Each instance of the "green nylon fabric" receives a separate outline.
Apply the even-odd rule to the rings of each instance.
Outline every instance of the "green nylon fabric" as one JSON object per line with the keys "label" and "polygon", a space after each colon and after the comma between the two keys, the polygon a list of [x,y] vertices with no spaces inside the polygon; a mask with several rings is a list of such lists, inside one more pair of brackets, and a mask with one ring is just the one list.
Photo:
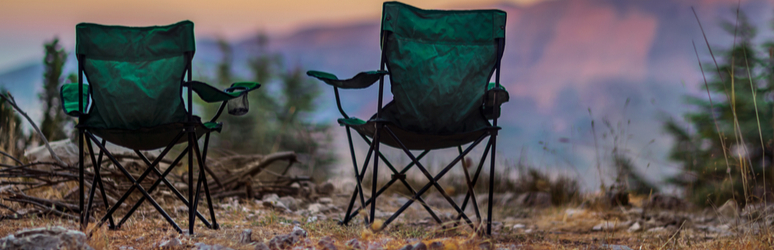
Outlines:
{"label": "green nylon fabric", "polygon": [[[226,92],[215,88],[208,84],[197,81],[188,82],[192,88],[202,100],[209,103],[226,101],[246,94],[250,91],[254,90],[260,87],[261,85],[257,83],[253,82],[236,82],[231,85],[230,89],[234,89],[234,92]],[[245,88],[243,89],[236,89],[238,88]]]}
{"label": "green nylon fabric", "polygon": [[[60,90],[60,94],[63,108],[65,113],[72,116],[78,116],[81,112],[78,106],[79,102],[78,93],[78,89],[79,83],[69,83],[61,86]],[[83,105],[82,110],[84,114],[88,113],[87,109],[89,102],[89,85],[84,84],[82,87],[82,95]]]}
{"label": "green nylon fabric", "polygon": [[447,135],[465,133],[482,129],[491,126],[481,112],[484,94],[498,58],[497,38],[504,38],[506,13],[499,10],[446,11],[434,10],[424,10],[396,2],[385,2],[382,20],[382,47],[390,74],[394,105],[385,105],[383,118],[391,121],[403,129],[423,134]]}
{"label": "green nylon fabric", "polygon": [[356,75],[351,79],[341,80],[335,75],[330,73],[318,71],[308,71],[306,75],[314,77],[321,80],[329,85],[345,89],[359,89],[366,88],[372,85],[377,81],[384,75],[388,74],[390,72],[384,71],[371,71],[361,72]]}
{"label": "green nylon fabric", "polygon": [[121,129],[134,130],[187,121],[187,115],[181,95],[182,89],[181,85],[187,64],[185,53],[194,51],[193,23],[188,20],[167,26],[139,27],[108,26],[93,24],[77,24],[76,29],[76,53],[83,56],[83,68],[91,89],[93,104],[89,115],[83,123],[86,127],[104,129]]}

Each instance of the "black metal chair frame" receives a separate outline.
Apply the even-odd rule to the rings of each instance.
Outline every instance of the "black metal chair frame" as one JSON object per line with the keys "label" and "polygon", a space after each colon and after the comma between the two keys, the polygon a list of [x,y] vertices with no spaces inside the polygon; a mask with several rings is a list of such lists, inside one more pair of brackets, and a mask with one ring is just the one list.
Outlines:
{"label": "black metal chair frame", "polygon": [[[370,146],[361,169],[359,171],[354,149],[351,132],[352,126],[345,124],[353,166],[357,180],[357,186],[351,197],[344,219],[338,223],[345,226],[358,214],[360,210],[370,205],[370,214],[365,220],[366,225],[375,218],[376,198],[398,180],[413,194],[412,198],[383,223],[381,227],[386,227],[411,205],[417,199],[437,223],[443,222],[424,201],[421,196],[432,187],[436,188],[440,193],[458,213],[457,219],[464,219],[470,227],[475,227],[464,211],[471,199],[476,217],[481,219],[478,204],[475,197],[474,188],[479,177],[488,153],[491,152],[489,177],[488,208],[486,222],[486,234],[491,235],[493,197],[496,150],[496,139],[498,132],[501,128],[497,126],[497,115],[492,120],[492,126],[488,127],[485,132],[464,150],[461,144],[457,146],[459,155],[435,176],[431,175],[419,161],[431,150],[425,150],[417,156],[411,153],[396,134],[387,126],[388,121],[380,119],[383,106],[384,76],[379,81],[378,109],[376,115],[369,121],[375,123],[377,127],[373,136],[373,140],[369,140],[364,134],[359,133],[362,139]],[[454,200],[445,192],[438,182],[451,168],[459,162],[474,148],[483,141],[486,137],[490,137],[474,175],[471,177],[467,169],[463,169],[468,187],[468,191],[463,201],[462,206],[458,206]],[[400,144],[400,149],[411,159],[411,163],[399,171],[393,166],[379,150],[380,138],[385,133]],[[430,182],[416,192],[405,180],[405,173],[415,165]],[[375,152],[372,175],[371,198],[365,200],[361,183],[367,170],[371,157]],[[378,190],[378,174],[379,160],[380,158],[393,174],[391,180]],[[504,38],[497,39],[498,47],[498,55],[494,70],[496,87],[500,89],[500,65],[505,43]],[[345,120],[349,118],[342,108],[338,87],[333,86],[338,108]],[[494,92],[494,98],[486,101],[492,101],[494,114],[500,114],[500,108],[497,104],[497,98],[498,92]],[[386,63],[385,54],[383,50],[381,56],[380,70],[384,71]],[[352,210],[358,196],[361,206]]]}
{"label": "black metal chair frame", "polygon": [[[151,204],[176,231],[183,233],[182,229],[150,195],[162,182],[188,207],[188,234],[194,234],[195,218],[199,218],[207,228],[218,230],[219,226],[216,220],[205,172],[208,145],[211,131],[205,132],[204,149],[200,151],[195,129],[198,122],[194,120],[192,112],[192,88],[186,83],[192,81],[192,64],[193,52],[186,52],[186,59],[187,82],[181,82],[183,87],[187,87],[187,111],[188,121],[184,128],[162,151],[152,162],[138,150],[133,150],[141,160],[147,164],[147,168],[136,180],[105,147],[105,140],[100,140],[95,136],[84,126],[78,125],[79,143],[79,202],[81,227],[85,229],[88,225],[93,200],[97,186],[99,187],[104,205],[108,212],[97,222],[99,227],[108,220],[110,229],[118,229],[144,201],[148,200]],[[112,207],[108,203],[99,170],[103,159],[103,154],[132,182],[132,186],[122,195]],[[188,159],[188,183],[189,189],[187,198],[165,178],[183,158],[187,153]],[[163,173],[157,169],[159,163],[179,140],[183,135],[188,137],[187,146],[175,159]],[[93,166],[94,175],[88,197],[88,205],[84,208],[85,195],[84,174],[84,138],[89,151],[90,158]],[[114,223],[113,214],[135,189],[139,190],[142,194],[142,198],[137,201],[118,223]],[[82,89],[84,71],[83,60],[86,55],[78,54],[78,61],[79,105],[80,114],[84,113]],[[202,184],[209,207],[209,212],[212,224],[197,210]],[[141,186],[142,181],[152,172],[159,177],[147,190]],[[194,153],[199,167],[197,184],[194,192],[193,159]],[[226,105],[224,101],[210,122],[214,122],[220,115]],[[100,151],[97,158],[94,153],[92,143],[96,144]],[[84,114],[79,118],[85,118]]]}

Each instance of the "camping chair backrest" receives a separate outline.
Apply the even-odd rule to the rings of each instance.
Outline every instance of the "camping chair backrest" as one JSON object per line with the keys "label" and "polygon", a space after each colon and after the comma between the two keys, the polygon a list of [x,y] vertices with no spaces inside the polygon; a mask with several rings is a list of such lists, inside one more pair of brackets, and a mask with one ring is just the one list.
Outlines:
{"label": "camping chair backrest", "polygon": [[93,102],[90,113],[85,122],[86,127],[114,129],[128,129],[132,130],[177,122],[186,122],[187,114],[182,98],[182,80],[195,49],[193,22],[184,21],[166,26],[138,27],[109,26],[85,23],[77,24],[76,29],[76,51],[80,66],[88,81]]}
{"label": "camping chair backrest", "polygon": [[466,120],[473,116],[481,116],[481,108],[486,87],[501,57],[505,32],[506,13],[499,10],[478,10],[454,11],[424,10],[396,2],[385,2],[383,8],[381,31],[383,58],[389,70],[394,103],[400,119],[401,126],[427,133],[445,133],[462,132]]}

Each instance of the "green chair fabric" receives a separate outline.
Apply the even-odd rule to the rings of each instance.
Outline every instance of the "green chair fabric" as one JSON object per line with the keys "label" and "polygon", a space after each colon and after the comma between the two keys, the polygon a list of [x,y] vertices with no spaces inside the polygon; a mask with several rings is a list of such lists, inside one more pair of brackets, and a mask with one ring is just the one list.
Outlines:
{"label": "green chair fabric", "polygon": [[[94,133],[103,138],[110,138],[112,143],[134,149],[148,150],[166,146],[179,130],[188,119],[182,97],[183,77],[188,65],[187,53],[191,56],[195,50],[193,27],[193,22],[183,21],[178,23],[166,26],[136,27],[112,26],[86,23],[77,24],[76,29],[77,39],[76,54],[83,55],[83,69],[89,83],[88,88],[93,103],[81,126],[93,129]],[[189,83],[197,94],[206,102],[218,102],[238,97],[259,87],[261,84],[245,82],[234,84],[247,87],[245,91],[230,93],[218,90],[202,82],[194,81]],[[77,86],[66,85],[61,89],[66,113],[70,114],[77,109]],[[219,128],[219,126],[202,124],[197,117],[199,129]],[[169,133],[169,136],[159,136],[160,133]]]}
{"label": "green chair fabric", "polygon": [[[358,185],[353,193],[344,218],[340,223],[345,225],[363,209],[370,205],[371,210],[366,222],[374,220],[377,197],[399,180],[414,196],[382,224],[386,226],[416,201],[424,207],[437,222],[442,223],[439,218],[420,196],[434,186],[446,199],[459,214],[457,220],[462,219],[473,225],[464,211],[469,199],[473,204],[475,214],[481,219],[473,189],[486,158],[490,152],[490,194],[491,199],[498,126],[491,125],[490,120],[496,125],[501,105],[509,100],[509,94],[499,82],[500,62],[504,48],[506,13],[500,10],[471,10],[461,11],[425,10],[397,2],[384,2],[381,29],[382,66],[386,66],[387,71],[361,72],[351,79],[341,80],[333,74],[319,71],[308,71],[308,75],[316,78],[334,87],[338,107],[343,117],[337,121],[347,129],[347,135]],[[348,116],[341,104],[338,88],[355,89],[368,87],[389,75],[393,100],[380,108],[379,112],[366,121]],[[489,141],[474,176],[469,175],[468,170],[464,171],[469,189],[461,208],[436,182],[487,137]],[[418,161],[431,150],[457,146],[460,155],[434,176]],[[403,150],[412,161],[399,172],[379,150],[381,143]],[[358,168],[350,129],[354,129],[370,146],[363,168]],[[428,178],[429,183],[417,191],[405,181],[406,172],[414,165]],[[361,181],[373,155],[371,198],[365,199]],[[379,159],[392,171],[392,179],[379,189],[377,182]],[[492,204],[490,198],[486,231],[491,234]],[[358,196],[360,200],[360,208],[352,209]],[[424,150],[416,158],[410,150]],[[488,83],[496,71],[495,83]],[[380,84],[380,95],[384,86]],[[466,150],[461,147],[469,143]]]}
{"label": "green chair fabric", "polygon": [[[231,88],[221,91],[205,83],[191,80],[191,63],[195,50],[194,25],[189,20],[165,26],[135,27],[114,26],[86,23],[76,25],[76,52],[79,63],[79,83],[64,84],[60,90],[63,110],[66,114],[79,117],[79,138],[85,138],[89,147],[95,143],[100,149],[99,162],[103,153],[135,184],[111,207],[104,201],[109,210],[99,223],[110,220],[111,227],[119,227],[146,198],[178,232],[183,232],[179,227],[153,199],[149,194],[162,181],[166,181],[165,175],[157,170],[158,159],[152,163],[138,150],[164,149],[157,157],[162,158],[175,144],[187,142],[189,147],[178,155],[176,162],[188,153],[189,189],[188,201],[175,187],[166,184],[189,208],[189,233],[193,233],[194,216],[198,216],[208,228],[217,228],[202,163],[206,162],[206,155],[209,136],[206,137],[202,154],[198,145],[198,138],[208,133],[221,131],[223,125],[215,121],[228,100],[243,96],[261,86],[252,82],[236,82]],[[136,181],[104,147],[105,141],[132,149],[149,165],[144,172]],[[193,115],[191,99],[187,109],[183,99],[184,87],[188,87],[188,96],[195,92],[206,102],[222,102],[218,113],[212,121],[202,122],[200,117]],[[204,184],[213,224],[209,223],[196,209],[199,197],[199,189],[193,198],[193,156],[197,160],[199,167],[198,185]],[[140,190],[144,195],[117,225],[113,224],[112,215],[134,189]],[[139,185],[152,170],[160,177],[148,191]],[[93,164],[95,176],[93,183],[100,182],[99,164]],[[94,194],[94,185],[88,199],[90,205]],[[96,161],[93,150],[89,149],[92,161]],[[79,164],[82,172],[84,163],[82,159]],[[104,142],[98,144],[95,135]],[[177,164],[173,162],[166,173]],[[81,211],[83,211],[83,197],[81,197]],[[88,221],[88,213],[81,222]],[[83,83],[83,74],[89,84]],[[81,189],[83,189],[83,180],[81,176]],[[183,79],[188,72],[188,80]],[[82,145],[79,152],[84,153]]]}
{"label": "green chair fabric", "polygon": [[498,10],[446,11],[424,10],[396,2],[389,2],[384,4],[382,24],[382,43],[394,98],[393,105],[385,105],[383,118],[391,121],[399,127],[422,134],[447,135],[471,132],[491,126],[481,114],[481,106],[486,88],[498,59],[498,49],[497,38],[504,38],[506,13]]}

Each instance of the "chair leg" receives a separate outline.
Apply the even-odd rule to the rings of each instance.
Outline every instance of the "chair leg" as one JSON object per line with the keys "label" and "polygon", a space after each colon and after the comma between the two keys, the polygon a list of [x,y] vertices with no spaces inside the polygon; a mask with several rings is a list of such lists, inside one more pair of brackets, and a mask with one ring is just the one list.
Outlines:
{"label": "chair leg", "polygon": [[[85,215],[85,220],[89,221],[90,214],[90,210],[92,205],[93,198],[95,194],[96,188],[100,188],[103,202],[107,210],[109,209],[109,205],[102,182],[99,170],[102,162],[103,151],[100,151],[99,160],[95,159],[93,147],[91,145],[92,141],[88,138],[86,138],[86,142],[89,152],[90,157],[94,170],[94,176],[88,199],[88,204],[86,208]],[[109,218],[109,229],[115,229],[115,226],[112,215]],[[104,146],[105,143],[103,139],[102,145]]]}
{"label": "chair leg", "polygon": [[[481,171],[488,155],[489,151],[491,147],[491,136],[490,139],[484,151],[484,153],[479,163],[475,173],[472,179],[472,185],[474,188],[479,178]],[[466,195],[461,206],[462,210],[464,211],[467,205],[470,198],[470,194],[466,194]],[[478,205],[476,199],[472,200],[474,206],[478,209]],[[458,215],[457,220],[461,219],[461,215]]]}
{"label": "chair leg", "polygon": [[[344,220],[339,223],[340,224],[345,225],[353,218],[356,213],[352,213],[352,209],[357,195],[359,195],[361,202],[361,208],[365,208],[366,204],[364,197],[362,186],[361,182],[364,177],[372,155],[375,145],[371,143],[363,166],[362,171],[358,171],[357,162],[353,161],[353,167],[355,172],[356,178],[356,190],[354,191],[346,212]],[[351,137],[351,134],[348,126],[348,135],[350,150],[354,160],[354,150]],[[367,217],[364,224],[368,224],[368,219]]]}
{"label": "chair leg", "polygon": [[84,164],[83,153],[84,155],[83,146],[83,139],[84,133],[83,128],[78,128],[78,137],[79,159],[79,178],[78,176],[79,184],[79,211],[80,213],[79,218],[80,222],[81,230],[85,230],[89,221],[85,220],[84,199]]}
{"label": "chair leg", "polygon": [[[462,163],[463,167],[463,172],[466,179],[466,183],[468,187],[468,191],[466,196],[469,195],[473,198],[472,199],[474,203],[474,210],[476,217],[479,222],[482,220],[481,217],[478,207],[475,203],[477,202],[474,189],[475,185],[473,184],[472,183],[468,169]],[[461,155],[462,153],[462,147],[458,145],[458,151]],[[464,206],[462,209],[463,213],[464,211]],[[463,162],[464,164],[464,159]]]}
{"label": "chair leg", "polygon": [[492,143],[490,163],[490,171],[489,176],[490,180],[489,185],[488,208],[487,223],[487,235],[491,235],[492,217],[493,206],[493,202],[492,197],[493,199],[494,180],[495,170],[496,148],[496,143],[497,131],[493,131],[491,137]]}
{"label": "chair leg", "polygon": [[193,153],[194,137],[194,133],[193,127],[187,128],[188,138],[188,145],[190,145],[188,155],[188,201],[190,201],[188,205],[188,209],[189,217],[188,215],[189,226],[188,235],[194,235],[194,212],[193,208],[194,208],[193,204],[194,200],[193,170]]}
{"label": "chair leg", "polygon": [[[212,222],[212,229],[216,229],[216,231],[219,227],[216,220],[213,205],[214,205],[211,198],[208,186],[208,182],[206,176],[206,172],[203,176],[203,182],[204,186],[205,194],[208,204]],[[205,137],[205,141],[202,156],[202,160],[205,164],[206,163],[208,148],[210,136],[211,132],[208,132]],[[197,147],[198,149],[198,144]]]}
{"label": "chair leg", "polygon": [[[370,207],[370,221],[372,224],[375,220],[375,212],[377,196],[376,196],[378,177],[378,157],[374,155],[374,165],[372,173],[372,180],[371,199],[372,201]],[[374,138],[373,145],[374,145],[375,155],[379,155],[379,150],[380,132],[385,125],[378,123]]]}

